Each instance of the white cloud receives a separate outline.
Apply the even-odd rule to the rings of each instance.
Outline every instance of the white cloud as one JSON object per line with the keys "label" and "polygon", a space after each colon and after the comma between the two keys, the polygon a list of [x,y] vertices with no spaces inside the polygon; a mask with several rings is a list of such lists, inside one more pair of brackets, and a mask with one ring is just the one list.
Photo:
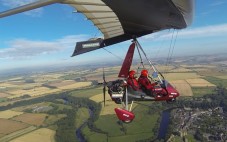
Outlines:
{"label": "white cloud", "polygon": [[[1,0],[2,5],[7,7],[11,9],[14,8],[21,6],[37,1],[38,0]],[[28,15],[33,17],[37,17],[41,16],[43,12],[43,8],[39,8],[29,11],[23,13],[26,15]]]}
{"label": "white cloud", "polygon": [[[182,30],[181,29],[178,33],[178,39],[182,39],[189,38],[193,39],[194,38],[212,37],[221,36],[227,36],[227,24],[222,24],[220,25],[215,25],[203,27],[195,28],[190,28]],[[171,39],[173,33],[172,32],[168,32],[168,34],[165,30],[164,32],[159,32],[148,35],[143,37],[142,39],[145,40],[156,40],[167,39]]]}
{"label": "white cloud", "polygon": [[212,1],[214,2],[209,5],[213,6],[217,6],[222,5],[226,3],[226,1],[222,1],[221,0],[217,1]]}
{"label": "white cloud", "polygon": [[76,42],[85,40],[89,38],[89,36],[87,35],[69,35],[71,36],[66,36],[60,39],[58,39],[54,41],[37,41],[25,39],[17,39],[9,42],[9,48],[5,48],[0,50],[0,58],[3,59],[7,59],[5,58],[12,59],[18,59],[29,58],[33,56],[36,56],[44,54],[49,54],[59,52],[61,52],[70,48],[73,49],[76,44]]}

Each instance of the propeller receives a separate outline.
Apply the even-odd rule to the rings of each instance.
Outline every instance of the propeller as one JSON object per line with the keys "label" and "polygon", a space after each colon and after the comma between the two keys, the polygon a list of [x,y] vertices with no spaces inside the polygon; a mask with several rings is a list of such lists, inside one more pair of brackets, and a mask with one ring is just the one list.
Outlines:
{"label": "propeller", "polygon": [[106,87],[107,83],[105,79],[105,75],[104,68],[103,69],[103,93],[104,105],[105,107],[105,99],[106,91]]}

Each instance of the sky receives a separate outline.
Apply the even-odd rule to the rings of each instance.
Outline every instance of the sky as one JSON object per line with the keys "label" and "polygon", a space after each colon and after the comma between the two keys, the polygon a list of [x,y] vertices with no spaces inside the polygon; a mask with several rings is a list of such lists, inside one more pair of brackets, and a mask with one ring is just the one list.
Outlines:
{"label": "sky", "polygon": [[[74,13],[75,9],[68,5],[55,4],[7,17],[0,18],[0,71],[7,69],[14,69],[23,67],[48,66],[72,64],[72,65],[83,64],[90,62],[97,63],[114,60],[123,60],[131,41],[128,41],[111,46],[91,52],[74,57],[70,57],[75,49],[76,42],[86,40],[90,38],[102,36],[101,32],[89,21],[88,21],[82,13]],[[203,56],[227,53],[227,0],[195,0],[195,11],[193,23],[185,29],[181,30],[167,30],[144,36],[138,39],[140,43],[143,47],[149,58],[167,57],[170,48],[174,49],[172,53],[173,57],[182,56],[199,55]],[[31,2],[36,0],[0,0],[0,12]],[[174,37],[175,44],[171,45],[172,37]]]}

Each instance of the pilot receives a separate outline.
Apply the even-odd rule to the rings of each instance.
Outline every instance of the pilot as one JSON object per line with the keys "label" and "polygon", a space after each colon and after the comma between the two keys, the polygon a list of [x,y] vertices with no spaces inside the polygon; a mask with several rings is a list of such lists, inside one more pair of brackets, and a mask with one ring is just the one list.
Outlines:
{"label": "pilot", "polygon": [[135,91],[138,91],[140,88],[139,84],[136,78],[136,72],[134,70],[130,70],[132,71],[129,71],[128,79],[127,80],[127,84],[131,87],[133,87],[131,88]]}
{"label": "pilot", "polygon": [[142,90],[142,91],[146,93],[147,95],[152,96],[154,87],[156,84],[157,83],[151,83],[151,82],[148,77],[148,71],[144,69],[144,70],[141,71],[141,74],[138,80],[138,84],[139,83]]}

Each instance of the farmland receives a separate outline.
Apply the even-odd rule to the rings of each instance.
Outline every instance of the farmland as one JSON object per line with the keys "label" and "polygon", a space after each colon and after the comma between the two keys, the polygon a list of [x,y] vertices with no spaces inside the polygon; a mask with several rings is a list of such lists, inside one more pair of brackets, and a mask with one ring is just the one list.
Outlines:
{"label": "farmland", "polygon": [[[119,141],[141,141],[155,138],[160,123],[162,106],[160,102],[143,102],[139,104],[134,103],[132,109],[136,116],[133,123],[127,124],[120,122],[115,114],[114,108],[123,106],[113,102],[106,91],[106,103],[105,108],[103,102],[103,86],[96,83],[103,83],[103,66],[98,66],[91,69],[89,68],[61,71],[31,74],[23,76],[16,76],[0,82],[0,106],[2,110],[0,113],[0,141],[13,142],[41,141],[52,142],[56,140],[56,134],[59,130],[61,124],[66,124],[64,120],[68,120],[70,115],[67,112],[72,112],[76,114],[71,114],[75,119],[71,121],[76,123],[74,130],[70,130],[75,138],[75,132],[80,126],[88,121],[89,125],[85,125],[81,131],[87,141],[108,141],[112,142]],[[158,65],[157,67],[160,71],[164,71],[163,76],[179,91],[180,95],[179,101],[187,98],[202,97],[207,94],[213,94],[217,86],[222,85],[227,87],[226,66],[203,64],[188,64],[179,62],[173,65]],[[64,98],[67,96],[83,100],[80,103],[87,99],[91,100],[96,104],[102,106],[97,118],[93,123],[89,118],[91,109],[84,104],[72,105],[70,101]],[[117,65],[115,66],[108,66],[104,68],[106,81],[110,81],[116,79],[121,66]],[[48,96],[58,96],[53,99],[49,99]],[[136,65],[133,65],[133,69],[137,70]],[[154,108],[155,104],[161,107]],[[6,111],[4,107],[10,107]],[[137,72],[139,77],[140,71]],[[14,104],[19,103],[15,107]]]}
{"label": "farmland", "polygon": [[17,138],[9,142],[32,142],[30,141],[34,142],[38,142],[42,141],[47,142],[52,142],[56,141],[54,139],[55,131],[45,128],[41,128],[37,130],[36,130],[24,135]]}

